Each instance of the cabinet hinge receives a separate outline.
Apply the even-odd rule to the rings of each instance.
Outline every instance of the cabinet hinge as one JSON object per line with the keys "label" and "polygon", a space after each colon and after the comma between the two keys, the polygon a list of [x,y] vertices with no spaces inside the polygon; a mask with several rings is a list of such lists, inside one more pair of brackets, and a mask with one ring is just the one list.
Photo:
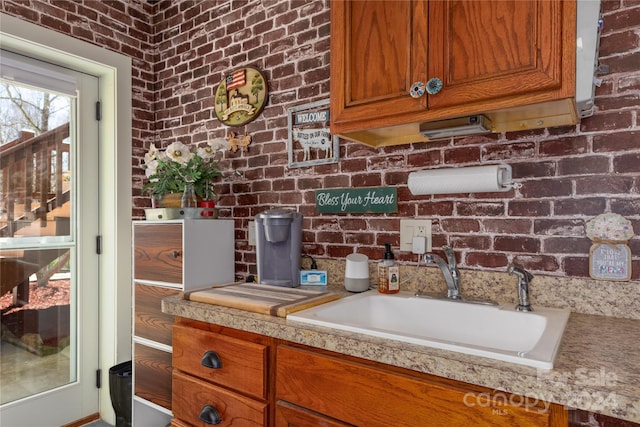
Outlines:
{"label": "cabinet hinge", "polygon": [[96,388],[100,389],[102,384],[101,385],[102,381],[101,369],[97,369],[96,372]]}
{"label": "cabinet hinge", "polygon": [[101,235],[97,235],[99,236],[96,236],[96,252],[97,254],[101,254],[102,252],[102,239]]}
{"label": "cabinet hinge", "polygon": [[95,112],[96,116],[95,116],[97,121],[100,121],[101,119],[101,103],[102,102],[98,101],[96,103],[96,108]]}

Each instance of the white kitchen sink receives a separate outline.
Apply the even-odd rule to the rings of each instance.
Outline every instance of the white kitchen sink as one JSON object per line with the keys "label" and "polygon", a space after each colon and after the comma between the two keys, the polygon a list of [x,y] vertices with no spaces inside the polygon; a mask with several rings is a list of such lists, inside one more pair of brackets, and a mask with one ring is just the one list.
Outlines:
{"label": "white kitchen sink", "polygon": [[517,312],[514,304],[494,306],[418,297],[409,292],[387,295],[372,290],[287,315],[288,320],[327,327],[436,348],[485,357],[545,369],[551,369],[570,314],[569,310],[533,306],[533,312]]}

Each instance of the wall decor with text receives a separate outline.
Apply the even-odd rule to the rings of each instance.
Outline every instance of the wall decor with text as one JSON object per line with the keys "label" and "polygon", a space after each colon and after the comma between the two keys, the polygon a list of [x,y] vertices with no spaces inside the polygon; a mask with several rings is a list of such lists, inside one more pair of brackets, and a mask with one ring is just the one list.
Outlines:
{"label": "wall decor with text", "polygon": [[348,188],[317,190],[315,192],[316,210],[320,213],[393,213],[397,212],[397,189],[394,187],[370,187],[366,188]]}
{"label": "wall decor with text", "polygon": [[329,99],[289,108],[288,113],[288,163],[290,168],[310,166],[324,164],[335,163],[339,162],[339,137],[330,135],[329,122]]}

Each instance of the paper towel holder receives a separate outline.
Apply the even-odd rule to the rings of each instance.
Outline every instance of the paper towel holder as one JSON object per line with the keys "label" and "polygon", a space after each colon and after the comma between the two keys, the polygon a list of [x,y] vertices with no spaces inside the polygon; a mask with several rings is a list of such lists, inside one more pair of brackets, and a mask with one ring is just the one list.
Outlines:
{"label": "paper towel holder", "polygon": [[511,166],[506,164],[434,169],[419,171],[410,173],[408,177],[408,188],[413,195],[470,193],[493,192],[504,192],[523,186],[519,183],[513,182]]}

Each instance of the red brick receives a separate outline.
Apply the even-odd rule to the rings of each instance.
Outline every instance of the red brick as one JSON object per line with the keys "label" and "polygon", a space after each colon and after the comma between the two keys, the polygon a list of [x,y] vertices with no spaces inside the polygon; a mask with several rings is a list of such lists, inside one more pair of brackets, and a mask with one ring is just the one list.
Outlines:
{"label": "red brick", "polygon": [[588,255],[584,257],[569,257],[563,258],[561,264],[561,268],[565,273],[566,275],[574,277],[589,277],[589,260]]}
{"label": "red brick", "polygon": [[622,131],[627,130],[633,127],[633,117],[631,111],[621,111],[619,112],[613,112],[597,114],[591,117],[583,119],[581,122],[580,129],[582,132],[586,132],[622,130]]}
{"label": "red brick", "polygon": [[529,219],[482,219],[482,226],[484,230],[489,233],[510,234],[530,234],[532,227],[532,221]]}
{"label": "red brick", "polygon": [[449,219],[441,220],[440,223],[442,230],[449,233],[469,233],[476,232],[480,231],[479,221],[474,219],[465,219],[460,218],[456,219]]}
{"label": "red brick", "polygon": [[610,158],[603,156],[584,156],[582,157],[570,157],[562,159],[558,162],[558,175],[589,175],[600,174],[609,172],[609,166]]}
{"label": "red brick", "polygon": [[481,159],[481,148],[473,146],[473,147],[456,148],[450,149],[445,150],[444,155],[444,164],[455,164],[475,162],[479,162]]}
{"label": "red brick", "polygon": [[586,137],[580,136],[581,137],[564,138],[541,142],[539,150],[541,156],[561,156],[582,154],[588,151],[588,141]]}
{"label": "red brick", "polygon": [[536,155],[536,147],[534,142],[525,142],[523,143],[516,143],[495,145],[484,148],[483,157],[483,161],[494,160],[506,160],[510,161],[513,159],[530,159]]}
{"label": "red brick", "polygon": [[579,219],[538,219],[534,221],[534,234],[537,235],[566,236],[579,236],[584,234],[584,228],[585,224],[583,220]]}
{"label": "red brick", "polygon": [[576,195],[602,194],[607,193],[611,195],[616,194],[628,194],[632,192],[635,182],[633,177],[628,177],[617,175],[606,175],[602,176],[597,176],[578,178],[575,180],[576,184]]}
{"label": "red brick", "polygon": [[455,210],[459,216],[499,216],[505,213],[505,207],[504,203],[494,203],[472,202],[455,202]]}
{"label": "red brick", "polygon": [[418,206],[418,211],[416,215],[425,217],[434,216],[449,216],[453,215],[453,202],[449,201],[427,201],[429,202],[420,203]]}
{"label": "red brick", "polygon": [[550,203],[547,201],[522,201],[517,200],[508,202],[508,214],[511,216],[549,216],[551,211],[550,207]]}
{"label": "red brick", "polygon": [[[516,255],[513,259],[513,264],[530,271],[534,271],[557,272],[559,269],[559,264],[555,257],[547,255]],[[535,286],[535,280],[532,285]]]}
{"label": "red brick", "polygon": [[467,266],[475,267],[492,268],[505,268],[509,263],[508,259],[506,255],[500,253],[484,252],[469,252],[465,255],[464,264]]}
{"label": "red brick", "polygon": [[556,215],[597,215],[604,212],[606,209],[606,198],[586,198],[584,199],[569,199],[556,201],[554,207],[554,211]]}
{"label": "red brick", "polygon": [[571,180],[558,178],[558,179],[526,180],[522,184],[520,191],[524,197],[529,199],[554,197],[569,196],[572,194],[573,188]]}
{"label": "red brick", "polygon": [[491,244],[492,242],[490,237],[486,236],[473,235],[467,236],[455,236],[455,235],[451,237],[450,244],[454,249],[469,248],[477,250],[487,250],[491,249]]}
{"label": "red brick", "polygon": [[539,239],[520,236],[497,236],[494,240],[494,249],[507,252],[518,252],[539,253],[541,245]]}
{"label": "red brick", "polygon": [[623,155],[615,156],[613,163],[614,172],[619,173],[623,173],[636,172],[640,171],[640,152]]}
{"label": "red brick", "polygon": [[544,248],[543,252],[547,253],[564,254],[588,254],[592,243],[587,237],[580,238],[558,237],[554,237],[552,238],[548,238],[543,241]]}

